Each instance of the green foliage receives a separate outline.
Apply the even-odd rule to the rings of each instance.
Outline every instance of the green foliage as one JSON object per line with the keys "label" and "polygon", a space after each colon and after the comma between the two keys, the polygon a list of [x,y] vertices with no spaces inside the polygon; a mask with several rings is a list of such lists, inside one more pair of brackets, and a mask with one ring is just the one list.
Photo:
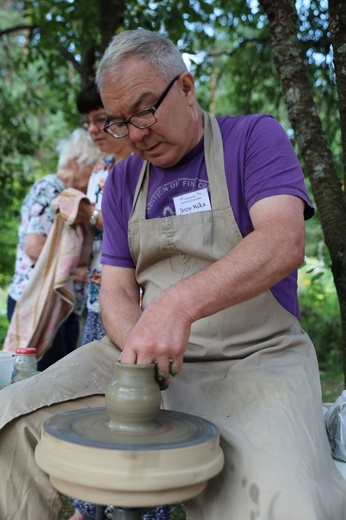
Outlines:
{"label": "green foliage", "polygon": [[[196,66],[196,72],[207,89],[205,93],[211,104],[207,108],[215,113],[220,115],[237,114],[246,114],[252,112],[269,112],[277,117],[285,113],[279,81],[271,57],[270,43],[264,18],[260,12],[252,11],[246,2],[232,2],[234,8],[218,14],[213,25],[213,37],[203,42],[204,52],[204,59]],[[198,47],[199,37],[195,43]]]}
{"label": "green foliage", "polygon": [[186,518],[186,514],[184,508],[182,504],[178,504],[173,507],[171,515],[170,520],[185,520]]}
{"label": "green foliage", "polygon": [[[55,149],[58,139],[67,134],[72,119],[70,109],[65,115],[62,106],[58,107],[50,86],[47,84],[44,72],[45,64],[41,57],[31,62],[27,59],[26,40],[21,36],[3,37],[3,44],[0,48],[0,96],[3,101],[0,116],[0,188],[3,202],[0,206],[0,220],[2,224],[2,232],[0,236],[0,287],[5,287],[9,282],[13,272],[20,210],[22,202],[29,188],[38,177],[55,171],[57,158]],[[0,10],[0,29],[23,20],[18,19],[18,12],[10,10],[4,11]],[[77,124],[76,111],[72,116]]]}
{"label": "green foliage", "polygon": [[8,327],[7,312],[7,293],[4,289],[3,291],[0,287],[0,349],[1,351],[6,336]]}
{"label": "green foliage", "polygon": [[300,321],[303,327],[307,332],[311,338],[315,346],[321,370],[338,373],[342,370],[341,333],[341,321],[338,300],[334,283],[330,269],[323,261],[316,258],[307,258],[305,264],[299,269],[299,301],[302,315]]}

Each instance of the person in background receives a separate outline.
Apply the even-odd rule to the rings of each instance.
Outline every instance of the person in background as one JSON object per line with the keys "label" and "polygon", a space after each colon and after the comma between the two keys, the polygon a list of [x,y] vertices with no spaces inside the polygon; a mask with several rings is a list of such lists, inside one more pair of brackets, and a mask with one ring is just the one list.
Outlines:
{"label": "person in background", "polygon": [[[70,136],[60,141],[57,146],[58,158],[57,172],[43,177],[32,186],[24,199],[21,210],[15,264],[15,270],[8,291],[7,314],[10,323],[17,302],[23,293],[54,221],[55,212],[50,202],[67,188],[72,187],[85,193],[92,170],[96,163],[104,155],[94,143],[86,131],[82,129],[75,129]],[[75,303],[74,310],[59,328],[50,348],[38,362],[38,370],[43,371],[49,366],[75,349],[79,336],[79,319],[85,304],[85,284],[87,280],[86,268],[77,268],[74,274]]]}
{"label": "person in background", "polygon": [[[81,201],[77,222],[89,222],[94,230],[93,251],[92,260],[89,270],[89,281],[87,301],[87,312],[82,341],[82,346],[95,340],[101,340],[106,333],[104,329],[100,312],[99,299],[99,294],[102,276],[101,271],[102,267],[100,261],[103,230],[103,222],[101,205],[104,185],[109,172],[115,164],[129,156],[131,151],[124,140],[116,140],[102,130],[107,118],[103,104],[95,82],[93,81],[78,94],[76,101],[78,111],[83,116],[82,125],[89,133],[92,139],[102,152],[109,154],[106,158],[99,162],[94,169],[88,183],[87,194],[90,204],[86,201]],[[72,499],[76,510],[70,520],[86,520],[95,518],[96,508],[94,504],[76,499]],[[171,506],[161,506],[143,516],[143,520],[167,520],[170,516]]]}
{"label": "person in background", "polygon": [[83,117],[82,126],[88,131],[91,138],[101,151],[108,155],[96,165],[90,177],[86,194],[90,203],[82,200],[78,217],[78,221],[89,222],[94,231],[92,260],[89,270],[89,284],[87,302],[87,312],[82,341],[82,345],[102,338],[105,334],[100,313],[98,298],[101,281],[101,266],[100,261],[103,225],[101,206],[104,185],[109,171],[117,163],[128,156],[131,152],[126,143],[120,140],[114,140],[102,130],[106,120],[106,114],[98,91],[94,81],[78,94],[76,102],[78,110]]}
{"label": "person in background", "polygon": [[62,503],[48,476],[35,464],[34,451],[41,438],[43,422],[57,413],[105,405],[104,395],[116,360],[131,364],[157,363],[157,378],[163,389],[164,408],[200,416],[213,422],[219,430],[226,463],[221,473],[209,481],[203,493],[184,504],[188,520],[345,520],[346,484],[332,459],[324,424],[318,364],[314,347],[298,321],[297,269],[304,260],[304,221],[315,213],[305,188],[303,174],[294,150],[282,126],[269,115],[214,117],[202,110],[195,97],[194,80],[175,45],[160,34],[142,29],[115,35],[99,64],[96,80],[108,119],[104,129],[117,140],[123,139],[134,153],[110,170],[105,186],[102,204],[104,228],[102,247],[102,276],[100,306],[107,337],[79,348],[44,372],[17,385],[9,385],[0,392],[0,466],[6,477],[0,497],[0,519],[8,520],[58,519]]}

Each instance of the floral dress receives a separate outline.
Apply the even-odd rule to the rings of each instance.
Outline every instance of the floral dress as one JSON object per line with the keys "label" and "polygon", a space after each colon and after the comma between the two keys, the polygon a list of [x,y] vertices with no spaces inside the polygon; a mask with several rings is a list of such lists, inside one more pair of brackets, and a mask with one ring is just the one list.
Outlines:
{"label": "floral dress", "polygon": [[[35,234],[47,237],[53,225],[55,217],[55,212],[51,204],[52,200],[58,196],[66,187],[62,180],[55,174],[49,174],[38,180],[31,188],[24,199],[21,209],[20,220],[18,232],[18,238],[16,250],[15,269],[9,288],[8,294],[13,300],[17,302],[26,288],[27,284],[35,265],[25,251],[25,239],[28,234]],[[87,285],[80,282],[74,282],[75,304],[74,309],[74,313],[81,315],[85,306]]]}

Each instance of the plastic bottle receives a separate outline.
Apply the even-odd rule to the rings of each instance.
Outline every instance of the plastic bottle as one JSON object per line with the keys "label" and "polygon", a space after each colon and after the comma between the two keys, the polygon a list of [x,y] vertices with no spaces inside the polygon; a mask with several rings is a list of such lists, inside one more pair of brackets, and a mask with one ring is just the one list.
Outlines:
{"label": "plastic bottle", "polygon": [[36,348],[19,348],[15,350],[16,356],[13,374],[12,378],[12,382],[17,382],[28,378],[36,374],[37,370]]}

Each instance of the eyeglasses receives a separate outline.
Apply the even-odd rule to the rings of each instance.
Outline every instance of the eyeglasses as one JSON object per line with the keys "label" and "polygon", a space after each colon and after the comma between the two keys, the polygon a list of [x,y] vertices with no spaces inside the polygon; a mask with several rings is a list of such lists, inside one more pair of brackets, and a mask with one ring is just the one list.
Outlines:
{"label": "eyeglasses", "polygon": [[87,130],[88,130],[89,126],[92,124],[100,128],[104,128],[103,127],[107,121],[107,116],[105,115],[101,116],[99,116],[89,120],[90,119],[83,119],[81,122],[82,127]]}
{"label": "eyeglasses", "polygon": [[126,137],[129,133],[128,125],[131,124],[139,129],[144,129],[150,127],[156,123],[157,119],[155,113],[164,100],[167,95],[175,82],[180,76],[179,74],[170,82],[156,103],[151,107],[145,110],[139,112],[135,114],[125,121],[117,121],[111,122],[112,120],[108,118],[105,125],[104,124],[103,130],[110,135],[115,138],[121,138]]}

